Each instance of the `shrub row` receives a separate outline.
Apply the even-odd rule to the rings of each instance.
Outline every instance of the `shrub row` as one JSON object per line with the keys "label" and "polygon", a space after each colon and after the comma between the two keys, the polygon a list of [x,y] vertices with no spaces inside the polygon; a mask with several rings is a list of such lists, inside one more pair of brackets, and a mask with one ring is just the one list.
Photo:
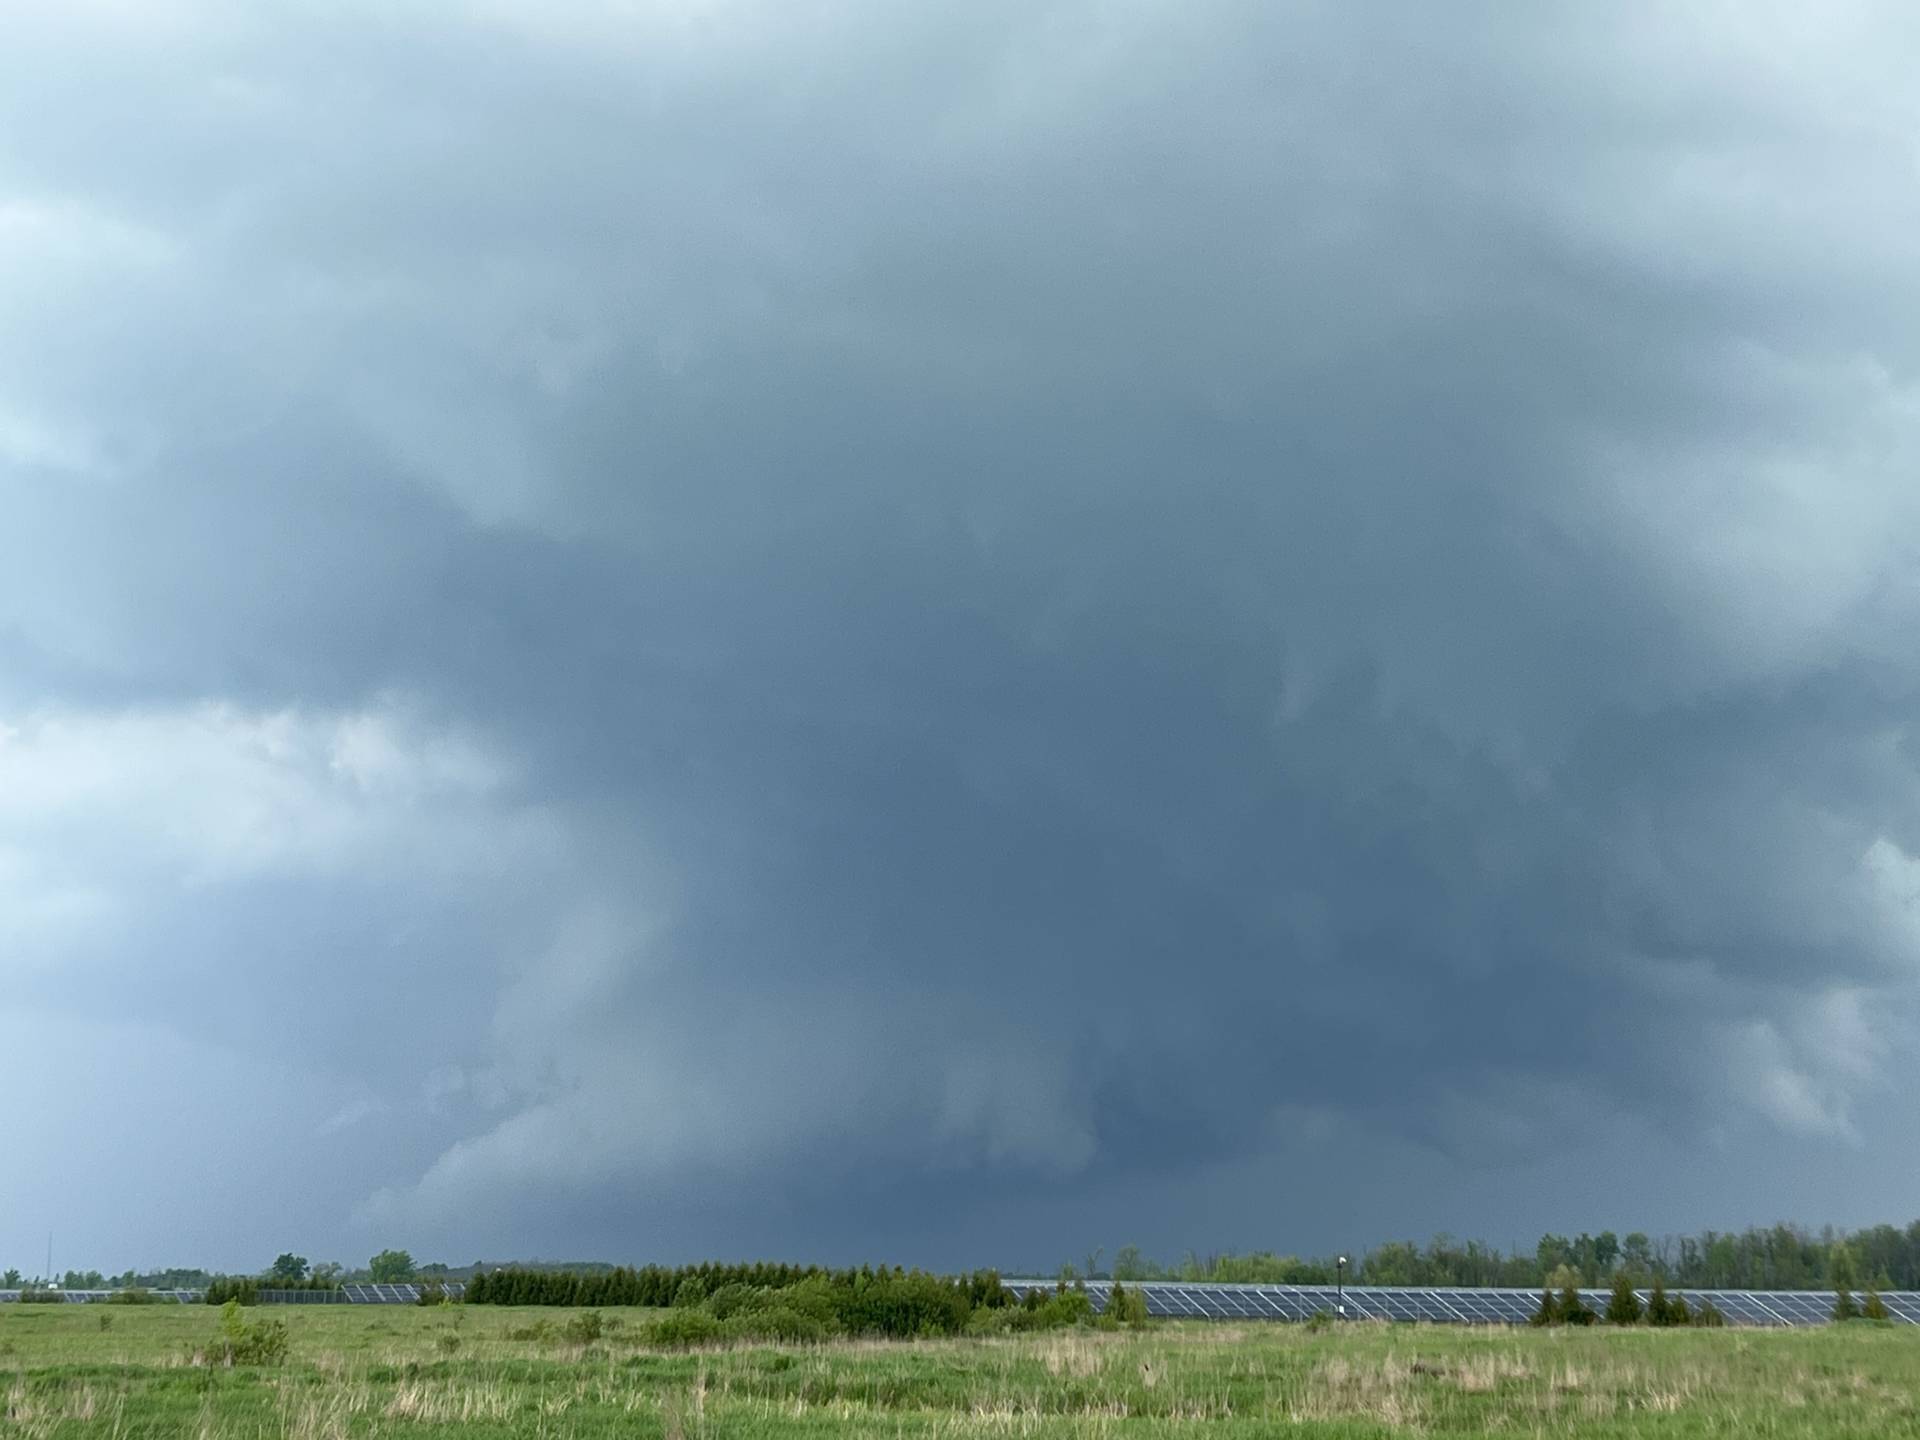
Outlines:
{"label": "shrub row", "polygon": [[644,1325],[643,1342],[663,1348],[684,1348],[731,1341],[807,1342],[848,1335],[906,1338],[1017,1333],[1097,1323],[1090,1300],[1082,1288],[1030,1293],[1022,1303],[1002,1289],[986,1290],[982,1304],[973,1304],[969,1283],[913,1272],[879,1272],[870,1277],[855,1273],[851,1276],[816,1275],[787,1288],[724,1287],[698,1305],[677,1306]]}
{"label": "shrub row", "polygon": [[1602,1321],[1614,1325],[1629,1325],[1717,1327],[1726,1323],[1723,1313],[1708,1300],[1691,1308],[1682,1296],[1669,1296],[1661,1279],[1655,1277],[1648,1303],[1643,1306],[1635,1292],[1631,1275],[1617,1275],[1604,1316],[1587,1305],[1576,1284],[1568,1283],[1557,1293],[1550,1288],[1542,1290],[1540,1305],[1529,1322],[1535,1326],[1568,1325],[1594,1325]]}
{"label": "shrub row", "polygon": [[[466,1289],[467,1303],[571,1306],[650,1305],[670,1312],[646,1322],[643,1339],[654,1345],[679,1349],[738,1338],[802,1342],[847,1335],[904,1338],[1024,1331],[1095,1322],[1093,1306],[1083,1289],[1062,1287],[1053,1292],[1033,1292],[1020,1303],[991,1270],[953,1278],[888,1267],[837,1270],[772,1265],[706,1266],[621,1270],[599,1275],[503,1270],[475,1278]],[[1119,1287],[1109,1305],[1110,1323],[1145,1323],[1144,1298]]]}

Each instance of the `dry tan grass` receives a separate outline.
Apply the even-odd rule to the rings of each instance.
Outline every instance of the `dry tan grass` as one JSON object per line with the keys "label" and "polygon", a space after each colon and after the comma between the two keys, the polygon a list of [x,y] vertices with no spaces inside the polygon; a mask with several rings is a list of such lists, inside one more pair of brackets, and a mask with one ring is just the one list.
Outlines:
{"label": "dry tan grass", "polygon": [[381,1412],[387,1418],[438,1424],[472,1424],[482,1422],[502,1422],[511,1418],[518,1407],[513,1392],[500,1385],[485,1383],[425,1383],[417,1380],[402,1383],[394,1391]]}
{"label": "dry tan grass", "polygon": [[1413,1361],[1392,1352],[1376,1363],[1355,1360],[1343,1355],[1332,1355],[1316,1363],[1307,1380],[1292,1396],[1287,1411],[1295,1423],[1367,1420],[1395,1429],[1421,1427],[1429,1411],[1428,1401],[1416,1385],[1429,1377]]}
{"label": "dry tan grass", "polygon": [[1463,1393],[1482,1394],[1495,1391],[1504,1383],[1526,1378],[1532,1374],[1532,1366],[1518,1353],[1486,1350],[1455,1361],[1415,1359],[1407,1367],[1410,1374],[1430,1377],[1447,1382]]}
{"label": "dry tan grass", "polygon": [[1588,1373],[1572,1362],[1568,1362],[1555,1369],[1550,1378],[1550,1385],[1555,1391],[1579,1392],[1585,1389],[1589,1378]]}
{"label": "dry tan grass", "polygon": [[1049,1374],[1058,1377],[1064,1375],[1079,1379],[1091,1378],[1102,1370],[1104,1362],[1100,1350],[1091,1339],[1072,1332],[1050,1336],[1041,1344],[1040,1357]]}

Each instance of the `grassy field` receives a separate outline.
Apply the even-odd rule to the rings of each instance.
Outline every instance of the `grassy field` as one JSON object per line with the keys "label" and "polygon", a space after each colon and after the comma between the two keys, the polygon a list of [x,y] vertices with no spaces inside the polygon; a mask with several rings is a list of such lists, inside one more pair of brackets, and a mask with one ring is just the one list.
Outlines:
{"label": "grassy field", "polygon": [[219,1313],[207,1307],[0,1306],[0,1437],[403,1437],[449,1431],[472,1437],[1109,1436],[1765,1436],[1920,1436],[1920,1330],[1854,1326],[1828,1331],[1546,1331],[1356,1325],[1319,1333],[1300,1326],[1175,1324],[1135,1334],[1077,1331],[1019,1338],[662,1353],[638,1346],[634,1313],[606,1312],[604,1335],[588,1344],[566,1335],[569,1312],[515,1309],[323,1307],[247,1311],[247,1318],[286,1321],[289,1355],[279,1367],[208,1365],[203,1356],[219,1334]]}

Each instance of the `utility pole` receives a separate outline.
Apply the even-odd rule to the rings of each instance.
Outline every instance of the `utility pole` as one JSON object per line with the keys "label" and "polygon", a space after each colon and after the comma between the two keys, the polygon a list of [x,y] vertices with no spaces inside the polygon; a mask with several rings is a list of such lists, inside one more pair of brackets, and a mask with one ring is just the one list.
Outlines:
{"label": "utility pole", "polygon": [[1336,1314],[1343,1319],[1345,1314],[1344,1299],[1344,1268],[1347,1263],[1347,1256],[1341,1253],[1336,1260]]}

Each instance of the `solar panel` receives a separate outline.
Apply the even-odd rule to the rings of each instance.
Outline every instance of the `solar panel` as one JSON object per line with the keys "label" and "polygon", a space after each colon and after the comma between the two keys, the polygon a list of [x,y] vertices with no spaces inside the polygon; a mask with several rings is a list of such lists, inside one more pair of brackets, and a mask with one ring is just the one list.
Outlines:
{"label": "solar panel", "polygon": [[[1163,1318],[1304,1320],[1322,1312],[1331,1315],[1343,1303],[1347,1318],[1454,1324],[1525,1324],[1536,1314],[1541,1293],[1534,1289],[1367,1286],[1304,1286],[1168,1281],[1122,1282],[1144,1298],[1148,1315]],[[1834,1296],[1820,1291],[1676,1290],[1668,1292],[1695,1310],[1710,1302],[1731,1324],[1774,1327],[1819,1325],[1830,1321]],[[1920,1292],[1893,1291],[1880,1296],[1895,1322],[1920,1325]],[[1018,1300],[1035,1291],[1052,1294],[1058,1282],[1019,1277],[1003,1282]],[[1087,1282],[1087,1295],[1096,1311],[1104,1311],[1110,1295],[1110,1281]],[[1582,1289],[1583,1303],[1602,1315],[1612,1295],[1608,1289]],[[1635,1291],[1644,1306],[1651,1300],[1650,1290]]]}
{"label": "solar panel", "polygon": [[[422,1283],[352,1283],[341,1285],[339,1293],[345,1302],[359,1304],[418,1304],[425,1287]],[[451,1299],[458,1300],[464,1296],[464,1282],[437,1282],[442,1293]]]}

